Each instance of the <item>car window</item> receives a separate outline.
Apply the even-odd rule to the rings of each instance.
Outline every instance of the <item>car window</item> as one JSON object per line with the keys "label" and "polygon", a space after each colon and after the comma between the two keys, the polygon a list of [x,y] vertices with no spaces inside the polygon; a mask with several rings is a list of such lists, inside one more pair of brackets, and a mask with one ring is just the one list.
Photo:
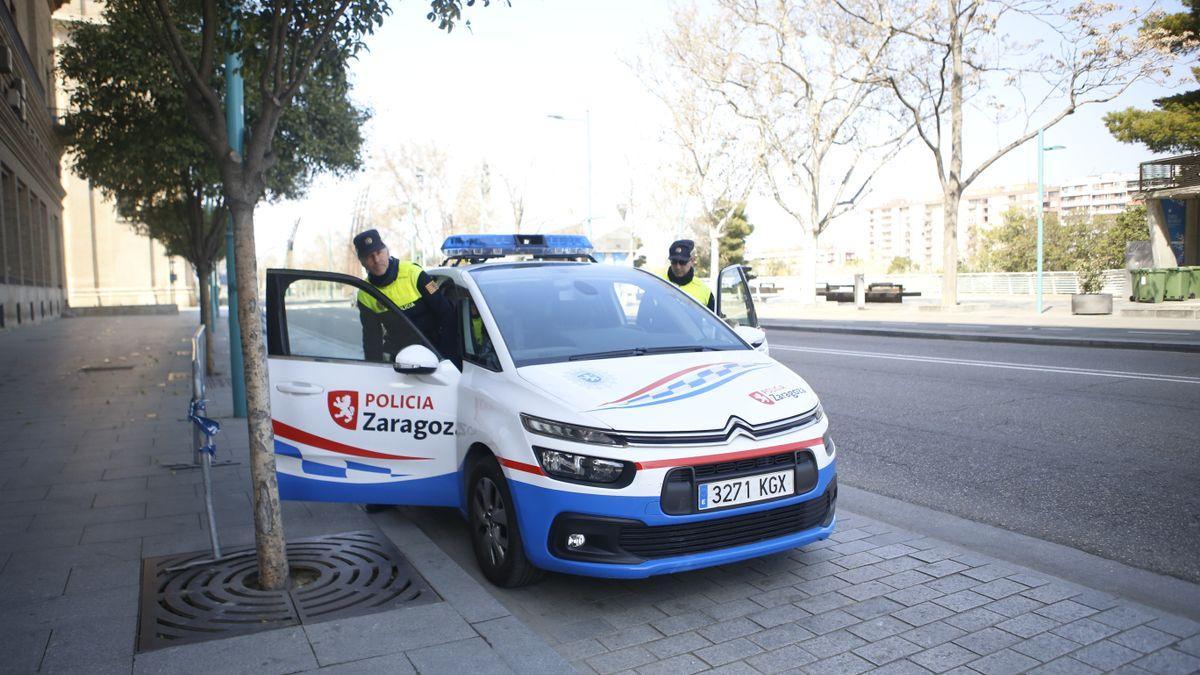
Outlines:
{"label": "car window", "polygon": [[288,344],[288,353],[292,356],[390,363],[398,351],[407,345],[423,343],[411,324],[380,303],[364,309],[360,304],[360,290],[352,284],[336,281],[300,279],[288,284],[283,298]]}
{"label": "car window", "polygon": [[510,354],[517,366],[620,355],[610,353],[625,350],[648,350],[652,352],[745,349],[744,345],[721,320],[671,284],[641,271],[618,266],[591,264],[537,264],[483,267],[471,271],[498,326]]}
{"label": "car window", "polygon": [[753,302],[746,284],[739,268],[734,267],[724,269],[719,277],[721,300],[721,313],[723,318],[742,326],[757,326],[757,322],[753,307]]}
{"label": "car window", "polygon": [[496,353],[492,340],[473,300],[468,296],[461,301],[459,310],[460,332],[463,337],[463,360],[497,372],[501,370],[501,365]]}

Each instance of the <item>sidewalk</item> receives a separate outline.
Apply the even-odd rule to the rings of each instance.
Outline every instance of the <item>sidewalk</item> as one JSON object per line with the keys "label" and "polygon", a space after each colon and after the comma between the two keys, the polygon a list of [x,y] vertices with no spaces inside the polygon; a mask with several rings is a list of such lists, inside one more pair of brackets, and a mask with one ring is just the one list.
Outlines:
{"label": "sidewalk", "polygon": [[[141,560],[147,557],[209,549],[199,471],[170,471],[161,465],[191,461],[189,427],[184,418],[190,394],[190,336],[197,314],[185,312],[179,315],[63,319],[0,336],[0,565],[0,672],[226,672],[291,673],[325,668],[349,672],[562,671],[567,664],[534,633],[518,621],[411,524],[394,512],[370,517],[353,505],[283,502],[286,539],[377,528],[387,535],[443,600],[431,604],[135,654]],[[253,543],[245,421],[232,418],[227,376],[209,383],[210,415],[222,421],[216,458],[240,463],[213,470],[218,529],[223,547]],[[223,355],[215,360],[222,371],[228,362]]]}

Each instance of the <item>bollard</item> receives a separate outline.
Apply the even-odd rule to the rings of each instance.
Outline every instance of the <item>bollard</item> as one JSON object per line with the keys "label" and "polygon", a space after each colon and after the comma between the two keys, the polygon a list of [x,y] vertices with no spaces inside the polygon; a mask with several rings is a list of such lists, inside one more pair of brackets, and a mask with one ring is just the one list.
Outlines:
{"label": "bollard", "polygon": [[857,309],[864,309],[866,300],[865,275],[861,273],[857,273],[854,277],[854,300]]}

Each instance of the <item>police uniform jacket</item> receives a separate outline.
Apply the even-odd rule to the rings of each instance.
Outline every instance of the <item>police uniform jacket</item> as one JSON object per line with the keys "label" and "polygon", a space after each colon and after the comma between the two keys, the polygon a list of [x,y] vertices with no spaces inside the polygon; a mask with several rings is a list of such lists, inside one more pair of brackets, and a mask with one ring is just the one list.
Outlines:
{"label": "police uniform jacket", "polygon": [[[378,289],[401,310],[405,317],[440,351],[445,352],[443,343],[447,333],[444,329],[452,319],[452,310],[443,293],[437,293],[437,284],[416,264],[391,258],[386,273],[378,276],[369,273],[366,280]],[[361,322],[364,357],[370,361],[385,361],[385,353],[393,357],[400,349],[413,343],[411,335],[400,320],[370,294],[360,290],[357,299]]]}

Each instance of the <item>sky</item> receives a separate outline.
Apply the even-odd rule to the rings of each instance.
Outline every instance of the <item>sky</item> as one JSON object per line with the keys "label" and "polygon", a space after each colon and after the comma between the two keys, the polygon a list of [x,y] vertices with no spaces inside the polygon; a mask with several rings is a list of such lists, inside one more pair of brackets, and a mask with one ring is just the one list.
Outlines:
{"label": "sky", "polygon": [[[650,189],[652,176],[670,150],[665,140],[666,111],[639,79],[630,64],[649,52],[649,43],[666,28],[672,11],[669,2],[636,0],[513,0],[509,7],[501,0],[464,9],[471,23],[446,34],[424,18],[429,6],[424,0],[409,0],[392,4],[393,12],[352,66],[355,100],[373,113],[365,131],[365,154],[368,166],[384,149],[413,141],[434,142],[447,151],[459,171],[486,158],[492,169],[494,189],[503,190],[503,178],[524,187],[529,218],[536,223],[580,222],[586,215],[590,130],[592,211],[598,230],[617,219],[615,206],[633,186]],[[1083,108],[1046,133],[1047,144],[1067,147],[1046,156],[1047,184],[1108,171],[1132,172],[1152,155],[1139,146],[1120,144],[1105,131],[1101,119],[1108,110],[1150,106],[1152,99],[1172,92],[1163,86],[1145,82],[1112,103]],[[325,249],[326,232],[346,233],[357,200],[368,181],[365,172],[343,179],[319,178],[304,199],[260,206],[256,216],[260,256],[268,264],[281,257],[292,223],[301,218],[296,250]],[[926,148],[914,143],[879,174],[864,206],[899,197],[939,194],[932,160]],[[795,237],[795,225],[763,194],[750,200],[748,211],[757,228],[752,237],[754,248],[784,247]],[[978,180],[979,187],[1036,181],[1036,155],[1031,142],[996,163]],[[978,125],[965,135],[967,166],[998,138],[986,125]],[[851,241],[856,235],[853,212],[830,230],[822,242]],[[678,228],[678,222],[648,224],[660,238],[669,238]],[[377,190],[367,195],[370,200],[386,199]],[[1176,12],[1175,0],[1168,0],[1166,8]]]}

